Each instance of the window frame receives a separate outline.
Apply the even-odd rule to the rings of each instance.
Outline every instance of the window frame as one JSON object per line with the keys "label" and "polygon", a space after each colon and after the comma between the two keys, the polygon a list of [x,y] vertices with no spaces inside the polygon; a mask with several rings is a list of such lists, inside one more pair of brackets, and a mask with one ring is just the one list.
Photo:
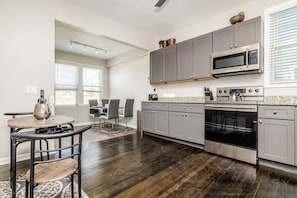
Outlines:
{"label": "window frame", "polygon": [[[58,106],[72,106],[84,104],[84,91],[85,93],[83,82],[83,68],[85,68],[98,69],[99,71],[99,91],[95,91],[93,92],[98,92],[99,97],[98,100],[101,98],[102,98],[103,92],[103,76],[104,68],[103,66],[99,66],[88,64],[75,62],[69,61],[59,60],[55,60],[55,65],[58,64],[63,64],[72,66],[76,66],[78,69],[78,84],[76,89],[58,88],[56,86],[56,80],[55,78],[54,91],[54,95],[55,105]],[[75,104],[56,104],[56,90],[75,90],[76,92],[76,96],[75,100],[76,100]],[[55,76],[56,74],[56,69],[55,71]]]}
{"label": "window frame", "polygon": [[264,13],[264,30],[265,28],[264,35],[264,64],[264,87],[269,88],[284,88],[288,87],[288,88],[297,86],[297,82],[283,82],[279,83],[275,82],[271,82],[270,76],[271,74],[270,54],[270,45],[269,47],[270,39],[270,15],[293,7],[297,7],[297,1],[296,0],[292,1],[291,1],[266,9]]}

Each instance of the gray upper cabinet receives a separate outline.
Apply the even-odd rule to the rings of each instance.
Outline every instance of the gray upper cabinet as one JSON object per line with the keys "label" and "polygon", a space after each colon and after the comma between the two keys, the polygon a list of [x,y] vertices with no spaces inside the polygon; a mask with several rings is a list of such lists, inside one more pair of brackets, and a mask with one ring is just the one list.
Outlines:
{"label": "gray upper cabinet", "polygon": [[201,78],[205,78],[212,77],[211,72],[211,64],[212,44],[212,33],[210,33],[205,35],[197,37],[193,39],[193,55],[194,59],[193,68],[193,78],[197,79]]}
{"label": "gray upper cabinet", "polygon": [[211,63],[212,43],[212,35],[211,33],[203,35],[177,44],[177,80],[184,80],[204,78],[211,77],[211,72],[210,67]]}
{"label": "gray upper cabinet", "polygon": [[214,32],[213,33],[213,52],[217,52],[227,50],[234,48],[253,44],[258,43],[262,44],[262,36],[261,17],[257,17],[252,19],[218,30]]}
{"label": "gray upper cabinet", "polygon": [[175,81],[177,78],[177,72],[176,55],[176,45],[174,45],[164,48],[164,69],[165,67],[164,78],[165,82]]}
{"label": "gray upper cabinet", "polygon": [[233,48],[233,26],[230,26],[213,32],[213,52],[225,51],[226,50]]}
{"label": "gray upper cabinet", "polygon": [[157,50],[150,53],[150,81],[152,84],[155,83],[160,83],[174,81],[176,80],[176,69],[177,71],[176,64],[176,47],[175,45]]}
{"label": "gray upper cabinet", "polygon": [[159,83],[164,81],[164,61],[163,57],[164,57],[163,53],[163,49],[159,49],[159,50],[154,51],[150,53],[150,82],[153,83]]}
{"label": "gray upper cabinet", "polygon": [[193,77],[193,39],[185,41],[182,42],[177,44],[177,72],[177,79],[180,80],[192,79]]}

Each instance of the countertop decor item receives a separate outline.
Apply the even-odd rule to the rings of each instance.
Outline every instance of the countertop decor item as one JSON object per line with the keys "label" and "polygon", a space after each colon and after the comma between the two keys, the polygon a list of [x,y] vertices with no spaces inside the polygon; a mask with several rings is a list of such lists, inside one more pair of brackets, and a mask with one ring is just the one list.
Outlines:
{"label": "countertop decor item", "polygon": [[230,18],[230,22],[232,25],[243,21],[245,16],[244,13],[245,12],[239,12],[238,15],[236,15]]}
{"label": "countertop decor item", "polygon": [[34,117],[38,120],[48,119],[50,117],[51,113],[51,111],[48,104],[47,105],[47,101],[44,97],[44,90],[40,90],[40,97],[37,102],[37,103],[34,108],[34,114],[33,112]]}

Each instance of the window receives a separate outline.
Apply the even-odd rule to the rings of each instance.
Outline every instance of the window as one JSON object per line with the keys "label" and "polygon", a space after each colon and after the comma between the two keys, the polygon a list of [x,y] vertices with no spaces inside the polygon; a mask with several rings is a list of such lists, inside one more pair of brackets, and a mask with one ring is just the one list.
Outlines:
{"label": "window", "polygon": [[88,99],[95,99],[100,100],[101,96],[102,88],[102,76],[101,78],[102,68],[88,66],[77,64],[72,64],[56,63],[55,86],[55,105],[67,105],[84,104],[88,104]]}
{"label": "window", "polygon": [[292,4],[292,2],[289,4],[285,4],[276,8],[269,9],[266,13],[267,22],[266,31],[267,29],[266,36],[267,40],[266,41],[266,54],[268,54],[266,61],[266,65],[268,69],[268,76],[266,76],[269,85],[293,84],[296,85],[297,81],[297,16],[297,3]]}
{"label": "window", "polygon": [[88,68],[83,68],[83,100],[84,104],[88,104],[88,100],[91,99],[95,99],[99,100],[99,93],[101,92],[100,88],[101,89],[100,81],[101,77],[100,73],[101,73],[98,69]]}

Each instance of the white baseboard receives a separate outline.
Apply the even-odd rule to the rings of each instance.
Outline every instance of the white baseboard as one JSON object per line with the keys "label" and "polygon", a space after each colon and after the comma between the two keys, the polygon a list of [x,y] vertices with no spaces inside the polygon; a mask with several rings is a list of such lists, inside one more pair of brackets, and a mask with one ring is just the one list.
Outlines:
{"label": "white baseboard", "polygon": [[[17,162],[26,160],[30,159],[30,153],[25,153],[27,154],[18,154],[17,157]],[[5,158],[0,158],[0,165],[3,165],[10,164],[10,157],[3,157]]]}

